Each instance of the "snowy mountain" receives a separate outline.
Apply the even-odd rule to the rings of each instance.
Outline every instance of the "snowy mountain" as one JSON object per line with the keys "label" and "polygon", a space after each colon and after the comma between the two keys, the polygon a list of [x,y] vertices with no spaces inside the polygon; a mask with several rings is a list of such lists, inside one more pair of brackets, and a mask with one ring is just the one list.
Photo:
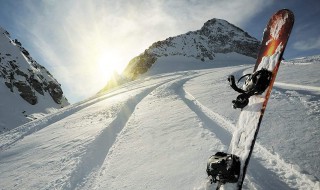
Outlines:
{"label": "snowy mountain", "polygon": [[[237,94],[228,86],[226,79],[231,73],[237,77],[253,70],[253,64],[233,66],[242,61],[248,61],[246,56],[243,60],[229,61],[230,66],[221,67],[218,62],[216,68],[196,70],[185,70],[153,75],[146,75],[106,93],[60,110],[54,113],[16,128],[0,135],[0,169],[1,189],[131,189],[208,189],[205,169],[207,160],[214,152],[227,150],[240,112],[231,108],[231,102]],[[261,127],[245,181],[244,189],[263,189],[270,190],[304,189],[320,190],[320,185],[320,132],[319,128],[320,112],[320,86],[319,75],[320,65],[317,58],[307,64],[300,64],[312,58],[305,58],[286,61],[280,68]],[[166,64],[158,64],[159,69]],[[223,60],[228,61],[228,54]]]}
{"label": "snowy mountain", "polygon": [[31,57],[29,53],[21,44],[18,40],[11,40],[10,35],[7,31],[0,27],[0,95],[1,99],[0,110],[1,117],[0,118],[0,133],[14,128],[20,125],[52,111],[65,106],[69,104],[67,100],[63,95],[63,92],[58,82],[44,67],[39,64]]}
{"label": "snowy mountain", "polygon": [[[129,78],[134,79],[146,72],[154,65],[158,65],[158,62],[161,62],[161,59],[166,59],[164,62],[168,64],[169,69],[165,72],[172,72],[173,68],[179,67],[180,71],[182,66],[186,69],[190,69],[190,65],[182,64],[178,65],[170,62],[177,62],[176,57],[180,57],[193,58],[193,68],[207,68],[211,66],[215,63],[220,63],[218,59],[221,54],[224,56],[230,54],[230,56],[235,57],[235,55],[251,57],[255,59],[258,52],[260,42],[241,29],[224,20],[217,19],[213,19],[206,22],[203,27],[199,30],[176,36],[177,37],[171,37],[163,41],[159,41],[153,44],[140,55],[132,59],[129,63],[124,73]],[[198,63],[194,64],[194,60],[198,60]],[[165,71],[156,71],[159,73]],[[236,60],[240,58],[235,58]]]}

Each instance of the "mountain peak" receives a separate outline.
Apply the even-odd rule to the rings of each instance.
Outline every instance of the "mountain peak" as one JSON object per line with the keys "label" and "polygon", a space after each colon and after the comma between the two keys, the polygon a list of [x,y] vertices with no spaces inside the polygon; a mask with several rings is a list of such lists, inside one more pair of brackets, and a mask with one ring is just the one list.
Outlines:
{"label": "mountain peak", "polygon": [[214,18],[212,19],[211,19],[207,21],[206,21],[201,29],[205,28],[209,28],[217,26],[221,25],[219,26],[225,26],[227,24],[231,24],[225,20],[221,19]]}
{"label": "mountain peak", "polygon": [[214,63],[216,54],[222,54],[235,53],[250,57],[255,58],[259,50],[260,42],[256,39],[252,37],[246,32],[230,23],[224,20],[215,18],[205,22],[203,26],[200,30],[192,31],[174,37],[170,37],[162,41],[155,42],[146,50],[141,54],[130,61],[124,73],[129,78],[134,79],[139,75],[145,73],[160,57],[177,56],[182,56],[188,58],[193,58],[201,61]]}
{"label": "mountain peak", "polygon": [[219,30],[223,30],[230,29],[237,30],[235,31],[246,33],[240,28],[232,24],[225,20],[216,18],[214,18],[205,22],[203,26],[200,30],[209,30],[213,32],[217,32]]}
{"label": "mountain peak", "polygon": [[48,110],[57,109],[65,106],[69,104],[66,98],[64,97],[63,92],[58,82],[49,72],[46,68],[39,64],[32,58],[30,54],[17,39],[12,40],[8,31],[1,27],[0,28],[0,92],[1,102],[3,102],[0,107],[0,112],[3,117],[0,118],[0,133],[3,131],[9,130],[28,121],[35,119],[34,114],[43,113],[41,114],[48,113]]}

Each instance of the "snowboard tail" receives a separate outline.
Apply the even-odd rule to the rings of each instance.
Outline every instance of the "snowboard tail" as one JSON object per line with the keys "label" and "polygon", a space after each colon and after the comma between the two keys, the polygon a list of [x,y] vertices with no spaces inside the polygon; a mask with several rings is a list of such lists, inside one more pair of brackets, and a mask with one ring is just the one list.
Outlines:
{"label": "snowboard tail", "polygon": [[[268,86],[263,93],[247,93],[240,90],[235,90],[245,97],[247,97],[246,105],[242,105],[241,110],[242,108],[228,151],[230,155],[234,155],[238,157],[241,163],[238,179],[235,183],[230,184],[235,181],[219,181],[218,179],[219,187],[224,186],[229,188],[227,189],[241,189],[243,184],[249,162],[256,140],[262,120],[271,92],[282,58],[289,37],[294,23],[294,15],[289,9],[282,9],[275,13],[270,19],[264,31],[263,39],[254,69],[252,75],[262,70],[267,70],[271,73],[271,78],[268,82]],[[219,175],[221,175],[223,171],[222,169],[219,174],[219,170],[211,173],[217,173],[218,176],[211,176],[219,179]],[[227,183],[223,185],[220,183]],[[217,166],[212,168],[218,168]],[[235,89],[233,84],[233,88]]]}

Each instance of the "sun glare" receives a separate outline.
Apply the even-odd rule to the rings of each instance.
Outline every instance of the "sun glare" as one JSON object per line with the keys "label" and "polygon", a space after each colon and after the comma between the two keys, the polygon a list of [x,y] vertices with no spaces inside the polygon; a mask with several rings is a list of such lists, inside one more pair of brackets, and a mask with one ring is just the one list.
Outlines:
{"label": "sun glare", "polygon": [[105,52],[101,54],[100,58],[98,58],[98,67],[101,79],[105,82],[108,82],[115,73],[120,74],[121,74],[125,67],[125,61],[121,59],[121,56],[116,53],[112,52],[112,53]]}

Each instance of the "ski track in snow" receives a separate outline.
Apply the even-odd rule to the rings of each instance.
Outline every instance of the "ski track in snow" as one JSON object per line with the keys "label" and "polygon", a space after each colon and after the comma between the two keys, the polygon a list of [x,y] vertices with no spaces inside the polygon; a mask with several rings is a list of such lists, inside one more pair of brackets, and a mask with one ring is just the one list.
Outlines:
{"label": "ski track in snow", "polygon": [[78,165],[71,174],[70,181],[64,185],[63,189],[74,189],[84,185],[87,177],[98,168],[100,168],[106,157],[110,149],[116,140],[117,136],[121,131],[124,127],[134,111],[135,108],[143,98],[153,91],[156,87],[152,87],[145,90],[135,96],[130,98],[126,101],[115,119],[106,127],[102,131],[94,140],[94,141],[89,144],[85,153],[82,157]]}
{"label": "ski track in snow", "polygon": [[[119,135],[126,125],[134,111],[137,105],[147,96],[151,93],[156,89],[163,85],[173,81],[178,81],[174,83],[188,80],[197,76],[199,74],[195,74],[196,76],[187,76],[191,74],[183,75],[182,76],[167,80],[157,85],[147,89],[136,95],[127,100],[117,116],[94,140],[87,148],[86,153],[82,156],[80,161],[78,165],[70,175],[69,181],[64,184],[63,189],[91,189],[91,182],[95,179],[91,179],[98,175],[99,170],[104,162],[106,161],[108,154],[112,154],[111,149]],[[58,178],[57,182],[61,180]]]}
{"label": "ski track in snow", "polygon": [[[87,152],[83,159],[79,165],[79,169],[77,168],[73,173],[71,178],[71,184],[63,188],[65,189],[92,189],[94,185],[95,179],[101,172],[101,166],[106,162],[108,157],[112,157],[112,151],[110,151],[114,145],[118,136],[125,127],[130,118],[138,104],[142,101],[149,95],[164,85],[166,89],[176,85],[182,84],[191,79],[197,77],[201,75],[206,75],[205,71],[204,73],[198,74],[199,73],[190,74],[169,80],[166,81],[146,91],[139,94],[134,97],[135,102],[128,102],[124,104],[129,106],[130,110],[122,110],[118,116],[96,139],[90,146],[92,150]],[[103,146],[104,152],[101,155],[101,145],[108,145],[107,147]],[[93,162],[91,158],[93,154],[96,159]],[[97,157],[97,153],[100,154]],[[88,165],[91,166],[88,169]],[[167,85],[170,83],[169,87]]]}

